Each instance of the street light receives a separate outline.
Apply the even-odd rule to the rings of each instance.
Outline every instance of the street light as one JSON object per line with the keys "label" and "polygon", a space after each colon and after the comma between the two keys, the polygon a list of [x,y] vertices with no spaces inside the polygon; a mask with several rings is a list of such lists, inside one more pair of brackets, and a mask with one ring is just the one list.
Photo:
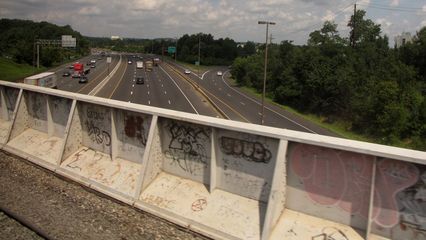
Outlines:
{"label": "street light", "polygon": [[275,22],[263,21],[258,21],[258,24],[266,24],[266,32],[265,51],[265,55],[264,74],[263,86],[262,99],[262,104],[261,121],[261,125],[264,125],[264,107],[265,89],[266,83],[267,65],[268,47],[268,33],[269,25],[275,25]]}

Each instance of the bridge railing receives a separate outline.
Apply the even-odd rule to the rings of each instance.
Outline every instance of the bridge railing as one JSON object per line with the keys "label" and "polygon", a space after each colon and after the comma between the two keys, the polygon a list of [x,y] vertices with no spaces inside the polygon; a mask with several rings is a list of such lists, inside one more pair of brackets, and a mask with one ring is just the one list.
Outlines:
{"label": "bridge railing", "polygon": [[214,238],[225,239],[333,239],[426,239],[426,153],[417,151],[250,124],[203,116],[55,90],[5,82],[0,82],[0,140],[1,148],[114,198]]}

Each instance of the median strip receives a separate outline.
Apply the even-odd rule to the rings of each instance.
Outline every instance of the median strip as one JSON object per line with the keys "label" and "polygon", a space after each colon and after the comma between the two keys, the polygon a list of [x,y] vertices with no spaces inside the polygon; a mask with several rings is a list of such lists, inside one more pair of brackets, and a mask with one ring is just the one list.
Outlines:
{"label": "median strip", "polygon": [[120,57],[119,61],[115,67],[110,73],[110,74],[105,77],[93,90],[88,93],[88,95],[95,95],[102,89],[115,73],[118,69],[122,60],[121,54]]}

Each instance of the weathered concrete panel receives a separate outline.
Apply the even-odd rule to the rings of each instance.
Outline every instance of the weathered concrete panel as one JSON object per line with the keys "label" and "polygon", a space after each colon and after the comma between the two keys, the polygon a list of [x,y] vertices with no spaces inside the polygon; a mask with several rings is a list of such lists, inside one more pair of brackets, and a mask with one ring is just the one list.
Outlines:
{"label": "weathered concrete panel", "polygon": [[0,87],[0,90],[2,95],[0,99],[0,105],[2,113],[0,116],[1,119],[5,121],[11,121],[12,119],[13,113],[15,109],[18,98],[19,93],[19,89],[7,87]]}
{"label": "weathered concrete panel", "polygon": [[76,109],[71,113],[72,115],[72,119],[70,124],[70,128],[68,134],[66,138],[66,141],[61,161],[63,161],[76,152],[82,147],[83,137],[82,122],[80,117],[80,113],[81,112]]}
{"label": "weathered concrete panel", "polygon": [[142,173],[143,175],[143,180],[141,188],[141,190],[144,190],[162,171],[163,160],[165,157],[163,153],[161,148],[161,144],[159,126],[156,124],[151,130],[153,135],[153,139],[150,148],[148,160],[146,163],[146,168],[144,172]]}
{"label": "weathered concrete panel", "polygon": [[117,136],[117,157],[118,157],[139,163],[142,163],[143,156],[147,142],[148,134],[151,121],[151,116],[136,113],[128,111],[120,110],[116,110],[114,113],[114,121],[115,129]]}
{"label": "weathered concrete panel", "polygon": [[27,105],[25,101],[23,100],[24,96],[24,94],[22,94],[19,104],[16,114],[14,124],[12,127],[9,140],[13,139],[19,135],[23,132],[28,128],[29,128],[30,115],[28,114]]}
{"label": "weathered concrete panel", "polygon": [[82,144],[87,147],[107,154],[111,154],[111,109],[106,107],[83,102],[78,102],[77,109],[79,113],[80,121],[82,125]]}
{"label": "weathered concrete panel", "polygon": [[303,144],[294,143],[290,145],[288,158],[287,199],[287,208],[334,221],[361,229],[366,229],[368,216],[370,192],[373,162],[374,158],[372,156],[343,151]]}
{"label": "weathered concrete panel", "polygon": [[159,120],[162,148],[165,157],[163,161],[163,170],[176,175],[197,181],[202,183],[209,184],[210,172],[211,141],[210,137],[211,133],[211,128],[194,124],[190,124],[178,121],[162,119]]}
{"label": "weathered concrete panel", "polygon": [[246,197],[256,200],[267,202],[269,195],[272,182],[273,171],[277,155],[278,143],[278,139],[274,139],[245,133],[222,130],[217,130],[217,142],[220,146],[220,150],[217,156],[217,188]]}
{"label": "weathered concrete panel", "polygon": [[426,239],[426,166],[390,159],[379,159],[377,162],[376,172],[374,206],[372,218],[373,222],[372,232],[382,236],[397,240],[413,239],[414,240]]}
{"label": "weathered concrete panel", "polygon": [[24,95],[23,98],[28,110],[29,119],[27,127],[41,131],[47,133],[48,131],[47,100],[47,96],[42,94],[32,92],[24,91]]}
{"label": "weathered concrete panel", "polygon": [[51,129],[51,133],[50,131],[49,134],[60,138],[64,138],[64,133],[68,120],[68,119],[70,112],[72,101],[71,99],[61,98],[54,96],[49,96],[48,99],[48,106],[50,117],[52,121],[49,125],[49,129]]}

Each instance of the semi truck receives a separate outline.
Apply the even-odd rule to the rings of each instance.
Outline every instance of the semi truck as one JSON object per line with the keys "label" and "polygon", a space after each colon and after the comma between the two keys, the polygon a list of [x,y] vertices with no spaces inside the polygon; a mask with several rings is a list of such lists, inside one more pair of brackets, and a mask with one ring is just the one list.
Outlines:
{"label": "semi truck", "polygon": [[84,64],[80,63],[76,63],[73,65],[73,69],[74,71],[72,75],[73,78],[79,78],[83,76],[88,74],[90,71],[90,67],[84,66]]}
{"label": "semi truck", "polygon": [[145,62],[145,67],[146,71],[152,71],[153,63],[151,60],[149,60]]}
{"label": "semi truck", "polygon": [[141,61],[137,61],[136,64],[136,68],[138,69],[142,69],[143,67],[143,62]]}
{"label": "semi truck", "polygon": [[44,72],[28,77],[27,76],[24,80],[24,83],[27,84],[31,85],[44,87],[51,88],[57,88],[57,78],[55,72]]}

